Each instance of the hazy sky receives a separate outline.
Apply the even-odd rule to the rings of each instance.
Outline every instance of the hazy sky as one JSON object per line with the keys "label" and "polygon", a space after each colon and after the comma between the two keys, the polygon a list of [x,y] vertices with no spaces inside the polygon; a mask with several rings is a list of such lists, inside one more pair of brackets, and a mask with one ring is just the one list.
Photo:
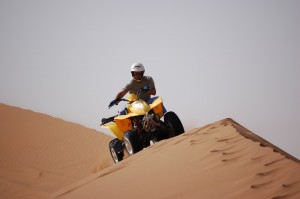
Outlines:
{"label": "hazy sky", "polygon": [[299,130],[300,118],[300,1],[284,0],[242,0],[238,1],[196,0],[147,0],[108,1],[72,0],[0,0],[0,103],[16,106],[75,122],[94,129],[107,132],[99,127],[101,118],[115,115],[123,105],[109,109],[108,104],[131,78],[130,67],[134,62],[142,62],[146,68],[146,75],[151,75],[155,81],[158,95],[163,97],[166,108],[177,113],[187,130],[230,117],[255,133],[300,159],[300,134]]}

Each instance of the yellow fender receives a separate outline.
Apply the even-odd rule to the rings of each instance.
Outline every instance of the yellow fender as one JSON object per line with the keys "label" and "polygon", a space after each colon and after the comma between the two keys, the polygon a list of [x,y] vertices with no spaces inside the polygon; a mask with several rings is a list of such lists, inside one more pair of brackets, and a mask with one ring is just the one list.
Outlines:
{"label": "yellow fender", "polygon": [[162,97],[158,97],[158,98],[154,100],[154,102],[150,104],[150,108],[154,110],[155,113],[159,115],[160,118],[162,118],[164,114],[163,111],[163,104]]}
{"label": "yellow fender", "polygon": [[101,126],[104,128],[106,128],[110,130],[119,140],[123,140],[123,134],[118,127],[116,123],[108,123],[110,124],[105,124]]}
{"label": "yellow fender", "polygon": [[[154,103],[151,103],[149,108],[142,111],[131,112],[131,113],[124,115],[120,115],[114,118],[114,123],[111,123],[103,125],[103,127],[109,129],[119,140],[123,140],[123,133],[133,128],[132,126],[131,119],[129,118],[136,116],[145,115],[149,110],[153,109],[155,113],[156,114],[160,117],[159,118],[163,117],[163,108],[162,99],[163,98],[159,97],[152,102]],[[135,109],[129,106],[128,108],[132,111],[135,111]],[[139,100],[138,103],[146,103],[145,101]]]}

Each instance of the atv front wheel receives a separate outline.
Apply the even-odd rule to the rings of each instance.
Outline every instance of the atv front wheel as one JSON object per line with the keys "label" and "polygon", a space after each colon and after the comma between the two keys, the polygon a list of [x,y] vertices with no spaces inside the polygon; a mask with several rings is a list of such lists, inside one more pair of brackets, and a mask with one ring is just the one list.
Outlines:
{"label": "atv front wheel", "polygon": [[139,135],[136,131],[132,130],[130,130],[125,133],[124,134],[124,138],[123,138],[125,146],[130,156],[142,150],[143,148],[143,146],[139,137]]}
{"label": "atv front wheel", "polygon": [[182,124],[180,120],[176,114],[174,112],[170,111],[171,112],[167,112],[164,116],[164,120],[169,126],[169,137],[174,137],[183,133],[184,133],[184,129]]}
{"label": "atv front wheel", "polygon": [[109,149],[112,157],[115,163],[120,162],[122,159],[123,161],[124,154],[124,150],[123,152],[124,147],[123,146],[123,142],[120,140],[116,138],[112,140],[111,140],[109,144]]}

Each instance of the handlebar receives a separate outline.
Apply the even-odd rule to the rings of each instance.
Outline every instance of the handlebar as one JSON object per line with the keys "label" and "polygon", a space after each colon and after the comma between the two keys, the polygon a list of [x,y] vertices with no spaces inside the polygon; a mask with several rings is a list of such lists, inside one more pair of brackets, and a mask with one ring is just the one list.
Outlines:
{"label": "handlebar", "polygon": [[108,123],[114,121],[114,118],[119,115],[117,115],[107,118],[102,118],[101,122],[103,122],[99,125],[103,125]]}
{"label": "handlebar", "polygon": [[[103,122],[99,125],[103,125],[108,123],[114,121],[114,118],[119,115],[116,115],[108,118],[104,118],[100,121]],[[145,92],[146,92],[151,88],[147,86],[144,87],[141,87],[139,91],[138,90],[137,95],[138,99],[140,99],[140,95]],[[122,98],[120,99],[115,100],[115,102],[110,104],[109,107],[110,108],[115,105],[118,105],[119,102],[124,101],[131,103],[133,102],[126,99]]]}
{"label": "handlebar", "polygon": [[[141,94],[150,90],[150,87],[148,86],[143,86],[145,87],[141,87],[139,91],[138,90],[137,95],[138,99],[140,99],[140,96]],[[117,104],[121,101],[123,101],[132,102],[126,99],[122,98],[120,99],[116,99],[113,104],[112,102],[109,106],[109,108],[110,108],[115,105],[119,105]]]}
{"label": "handlebar", "polygon": [[114,103],[109,105],[109,109],[110,108],[115,105],[119,105],[117,104],[121,101],[128,101],[129,103],[129,100],[122,98],[121,99],[115,100],[115,102]]}

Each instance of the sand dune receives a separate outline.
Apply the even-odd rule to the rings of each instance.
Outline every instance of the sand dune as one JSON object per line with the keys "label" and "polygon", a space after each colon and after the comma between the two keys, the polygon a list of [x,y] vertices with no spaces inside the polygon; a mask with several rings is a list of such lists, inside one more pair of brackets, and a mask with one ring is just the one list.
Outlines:
{"label": "sand dune", "polygon": [[162,141],[134,155],[115,165],[105,169],[55,193],[52,198],[70,199],[89,198],[203,198],[274,198],[300,198],[300,165],[298,160],[262,139],[230,119],[226,119],[191,131],[172,139]]}
{"label": "sand dune", "polygon": [[0,104],[0,188],[0,198],[6,199],[15,198],[23,198],[36,199],[46,198],[54,192],[83,178],[104,168],[109,166],[113,163],[109,154],[107,142],[112,138],[101,133],[91,129],[42,114],[18,108]]}
{"label": "sand dune", "polygon": [[227,198],[268,198],[273,199],[300,198],[300,161],[242,126],[231,119],[225,119],[190,131],[177,137],[157,143],[128,158],[117,164],[112,164],[111,158],[107,149],[108,142],[111,138],[93,130],[87,129],[78,125],[44,115],[3,105],[0,105],[1,118],[0,165],[0,198],[35,198],[80,199],[109,198],[208,198],[212,199]]}

